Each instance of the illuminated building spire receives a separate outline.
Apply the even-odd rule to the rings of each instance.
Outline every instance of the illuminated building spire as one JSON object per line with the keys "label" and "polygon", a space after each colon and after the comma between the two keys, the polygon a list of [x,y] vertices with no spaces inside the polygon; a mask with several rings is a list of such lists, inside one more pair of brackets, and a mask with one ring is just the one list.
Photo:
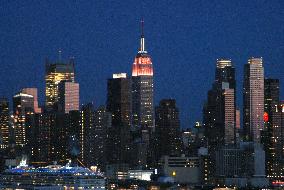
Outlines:
{"label": "illuminated building spire", "polygon": [[140,49],[139,53],[147,53],[147,51],[145,51],[145,46],[144,31],[144,21],[142,18],[141,23],[141,32],[140,45]]}

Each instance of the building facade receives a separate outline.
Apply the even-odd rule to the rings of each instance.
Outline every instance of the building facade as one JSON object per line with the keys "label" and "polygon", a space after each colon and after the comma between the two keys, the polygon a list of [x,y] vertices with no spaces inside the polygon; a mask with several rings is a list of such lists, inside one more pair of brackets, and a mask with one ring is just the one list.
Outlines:
{"label": "building facade", "polygon": [[179,111],[176,105],[176,101],[173,99],[164,99],[160,101],[159,106],[157,106],[155,110],[156,120],[156,125],[155,138],[157,145],[157,149],[155,150],[157,161],[163,156],[180,156],[182,148],[182,145],[180,128]]}
{"label": "building facade", "polygon": [[243,106],[244,104],[243,113],[243,121],[245,137],[245,140],[255,141],[256,142],[260,142],[260,131],[264,129],[263,115],[264,113],[264,73],[263,62],[262,58],[250,58],[247,64],[244,65],[244,73],[243,96]]}
{"label": "building facade", "polygon": [[14,137],[16,145],[25,146],[27,142],[26,135],[27,134],[26,129],[27,129],[26,122],[26,116],[34,113],[34,98],[32,95],[26,94],[20,92],[13,96],[13,114],[14,134],[15,137]]}
{"label": "building facade", "polygon": [[53,63],[46,61],[45,78],[45,92],[46,98],[45,103],[46,109],[53,109],[55,104],[58,102],[58,86],[60,82],[64,80],[74,82],[75,80],[74,64],[74,60],[72,59],[67,63],[63,63],[62,61]]}
{"label": "building facade", "polygon": [[7,99],[5,98],[1,98],[0,101],[0,138],[1,140],[0,145],[0,149],[3,148],[7,148],[7,147],[9,143],[10,137],[10,133],[9,116],[9,103]]}
{"label": "building facade", "polygon": [[140,40],[140,48],[135,58],[132,68],[132,125],[136,128],[148,128],[152,130],[155,126],[154,119],[154,96],[153,73],[153,67],[152,63],[151,58],[145,48],[145,41],[143,29],[143,20],[142,23],[142,32]]}
{"label": "building facade", "polygon": [[20,91],[25,94],[32,95],[34,99],[34,108],[33,108],[35,113],[41,113],[42,110],[41,109],[39,106],[38,101],[38,89],[36,88],[24,88]]}
{"label": "building facade", "polygon": [[112,116],[112,121],[111,128],[108,129],[108,151],[107,156],[109,164],[129,164],[130,142],[131,142],[130,133],[131,127],[130,123],[131,113],[131,94],[130,90],[131,86],[130,81],[126,76],[126,73],[122,73],[118,74],[113,74],[113,78],[108,79],[107,96],[107,110]]}
{"label": "building facade", "polygon": [[63,113],[69,113],[70,111],[77,110],[78,112],[79,108],[79,84],[74,82],[62,81],[61,81],[58,86],[58,111],[62,112]]}

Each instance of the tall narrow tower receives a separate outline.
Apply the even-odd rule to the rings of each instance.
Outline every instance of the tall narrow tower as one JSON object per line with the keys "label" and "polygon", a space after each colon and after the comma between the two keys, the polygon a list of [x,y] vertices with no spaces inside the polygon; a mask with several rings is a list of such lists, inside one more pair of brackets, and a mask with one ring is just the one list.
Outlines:
{"label": "tall narrow tower", "polygon": [[244,108],[243,112],[244,116],[243,118],[244,120],[243,125],[244,123],[244,129],[245,135],[247,140],[251,140],[256,142],[260,142],[260,132],[264,127],[263,117],[264,111],[264,71],[262,58],[250,58],[247,63],[244,67],[244,83],[243,94]]}
{"label": "tall narrow tower", "polygon": [[150,129],[154,129],[154,117],[153,84],[153,68],[151,58],[145,49],[144,28],[144,22],[142,19],[141,24],[141,29],[140,48],[135,58],[132,68],[132,124],[135,128]]}

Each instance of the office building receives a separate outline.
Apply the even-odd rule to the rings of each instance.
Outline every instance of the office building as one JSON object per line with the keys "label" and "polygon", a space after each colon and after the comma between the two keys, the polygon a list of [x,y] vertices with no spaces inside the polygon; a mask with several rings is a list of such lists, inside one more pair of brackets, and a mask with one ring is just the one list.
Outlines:
{"label": "office building", "polygon": [[161,174],[165,176],[168,176],[173,178],[175,182],[180,183],[195,184],[199,184],[202,180],[203,182],[202,176],[202,172],[203,168],[199,157],[186,157],[184,155],[180,156],[174,156],[176,157],[164,156],[160,158],[159,165],[161,170]]}
{"label": "office building", "polygon": [[243,96],[243,103],[244,107],[243,112],[243,122],[244,128],[245,140],[248,140],[256,142],[260,142],[260,131],[264,129],[263,117],[264,109],[264,73],[263,62],[262,58],[250,58],[247,63],[244,67],[244,73]]}
{"label": "office building", "polygon": [[58,86],[58,111],[64,113],[68,113],[75,110],[78,111],[79,109],[79,84],[74,82],[62,81],[61,81]]}
{"label": "office building", "polygon": [[60,61],[53,63],[46,61],[45,76],[45,93],[46,97],[45,104],[47,110],[54,109],[55,104],[58,102],[58,86],[60,82],[64,80],[73,82],[75,81],[74,66],[74,60],[70,59],[68,63],[63,63],[65,62]]}
{"label": "office building", "polygon": [[26,121],[26,116],[34,113],[34,99],[32,95],[21,93],[17,93],[17,94],[13,96],[13,115],[14,133],[15,137],[14,137],[16,145],[24,146],[27,142],[26,135],[26,128],[27,130]]}
{"label": "office building", "polygon": [[107,129],[111,127],[111,113],[107,112],[105,106],[101,106],[97,109],[95,111],[92,102],[82,106],[80,113],[81,113],[81,132],[80,136],[81,156],[81,160],[85,165],[89,167],[94,166],[98,167],[101,171],[105,171],[105,167],[107,159],[106,154],[107,154],[106,150],[107,146]]}
{"label": "office building", "polygon": [[277,137],[272,135],[275,134],[275,130],[277,130],[277,126],[275,129],[274,127],[278,125],[274,125],[273,118],[277,119],[276,118],[275,116],[279,114],[277,113],[276,115],[277,106],[279,103],[279,80],[277,79],[266,78],[264,81],[264,113],[263,117],[264,123],[264,129],[261,133],[261,143],[263,144],[266,155],[266,174],[271,178],[276,177],[278,172],[276,172],[277,168],[279,168],[279,163],[277,160],[276,149],[275,144],[275,137]]}
{"label": "office building", "polygon": [[223,59],[219,59],[216,64],[215,81],[212,86],[212,89],[208,91],[207,101],[203,109],[203,121],[205,129],[205,134],[210,150],[222,145],[227,144],[235,144],[235,139],[236,111],[236,92],[235,69],[232,64],[231,60]]}
{"label": "office building", "polygon": [[213,182],[216,170],[215,169],[215,154],[216,150],[224,145],[235,144],[236,142],[236,90],[235,69],[230,59],[218,59],[216,63],[215,76],[215,80],[211,88],[208,92],[207,97],[207,101],[203,108],[203,115],[204,133],[208,148],[209,156],[210,161],[208,165],[209,172],[208,181]]}
{"label": "office building", "polygon": [[273,157],[271,170],[269,177],[275,180],[279,180],[283,179],[284,175],[284,154],[283,150],[284,144],[284,102],[282,101],[276,106],[274,114],[273,115],[272,122],[273,120],[272,133],[272,155]]}
{"label": "office building", "polygon": [[109,164],[122,164],[129,163],[130,143],[131,138],[130,137],[130,133],[131,127],[130,123],[131,113],[131,101],[130,84],[130,80],[126,78],[126,73],[122,73],[118,74],[114,74],[112,79],[108,79],[108,84],[107,91],[107,110],[112,116],[112,123],[111,128],[108,129],[108,152],[107,156]]}
{"label": "office building", "polygon": [[131,86],[130,79],[127,78],[126,73],[121,73],[117,74],[113,74],[113,78],[109,79],[108,78],[107,87],[107,110],[112,113],[112,125],[115,126],[122,126],[120,125],[128,126],[128,128],[130,128],[131,116]]}
{"label": "office building", "polygon": [[155,136],[157,144],[157,148],[155,152],[157,161],[163,156],[165,155],[174,156],[180,156],[182,147],[181,135],[180,128],[179,111],[176,105],[176,101],[173,99],[164,99],[160,101],[159,106],[157,106],[155,110],[156,122],[155,132],[156,134]]}
{"label": "office building", "polygon": [[42,110],[41,109],[39,106],[38,101],[38,89],[36,88],[24,88],[20,91],[25,94],[32,95],[34,99],[34,105],[33,110],[34,108],[34,113],[41,113]]}
{"label": "office building", "polygon": [[147,129],[148,128],[152,130],[155,126],[154,121],[154,97],[153,93],[154,89],[153,82],[153,68],[151,58],[145,48],[145,41],[143,27],[144,21],[141,21],[142,27],[140,42],[140,48],[135,58],[132,68],[132,125],[136,128],[143,128]]}

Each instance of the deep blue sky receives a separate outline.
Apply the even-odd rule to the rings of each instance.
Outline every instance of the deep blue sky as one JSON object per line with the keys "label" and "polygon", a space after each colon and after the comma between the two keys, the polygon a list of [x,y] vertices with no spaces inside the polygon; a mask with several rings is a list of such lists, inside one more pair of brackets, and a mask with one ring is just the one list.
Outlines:
{"label": "deep blue sky", "polygon": [[[53,60],[57,59],[57,50],[62,49],[64,58],[74,56],[76,61],[76,79],[80,84],[81,92],[81,103],[92,101],[97,105],[104,104],[106,99],[106,79],[116,72],[126,72],[130,74],[132,64],[138,49],[140,31],[139,26],[140,18],[144,16],[145,24],[146,48],[152,57],[155,74],[155,99],[156,105],[161,98],[175,98],[180,109],[183,128],[191,126],[195,120],[202,120],[202,106],[206,98],[206,94],[214,79],[215,63],[217,58],[231,58],[237,70],[238,94],[238,102],[241,107],[242,98],[241,94],[243,67],[250,56],[262,56],[264,60],[265,76],[279,78],[283,84],[284,78],[283,62],[284,58],[284,0],[265,1],[259,0],[193,1],[189,0],[167,1],[137,1],[133,0],[113,1],[104,0],[84,1],[9,1],[1,0],[0,5],[0,95],[11,98],[13,94],[23,87],[34,86],[40,89],[40,99],[43,104],[44,97],[44,61],[46,57]],[[281,91],[283,96],[283,85]]]}

